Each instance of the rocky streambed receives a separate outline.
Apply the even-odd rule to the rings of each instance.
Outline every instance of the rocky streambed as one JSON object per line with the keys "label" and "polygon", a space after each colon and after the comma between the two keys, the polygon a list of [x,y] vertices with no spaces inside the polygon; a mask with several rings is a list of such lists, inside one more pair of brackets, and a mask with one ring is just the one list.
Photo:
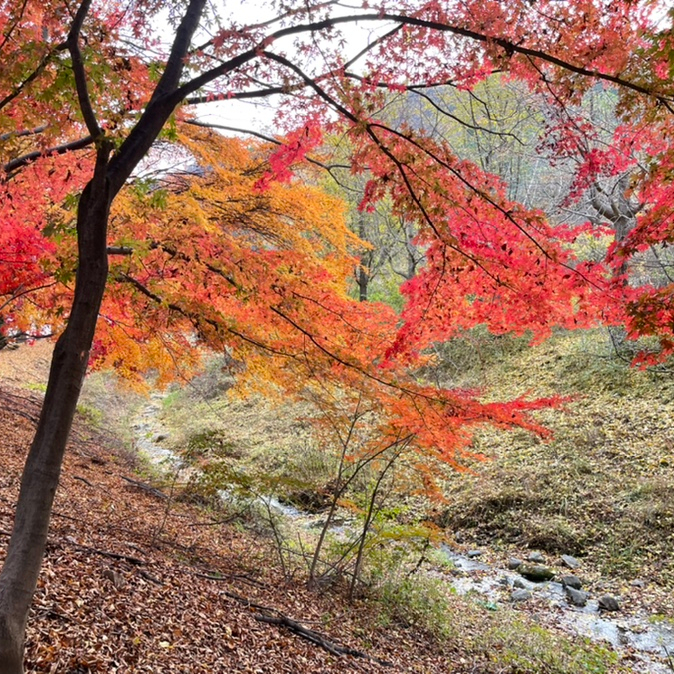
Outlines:
{"label": "rocky streambed", "polygon": [[[474,593],[483,596],[495,609],[500,604],[532,604],[539,616],[544,615],[543,624],[558,627],[570,633],[609,643],[618,653],[624,654],[629,651],[638,663],[636,671],[663,674],[673,672],[670,655],[674,656],[674,621],[659,620],[642,610],[625,610],[622,606],[622,597],[604,592],[600,587],[585,587],[583,581],[582,563],[569,556],[562,556],[552,568],[545,564],[545,558],[539,553],[530,553],[527,560],[511,559],[505,569],[480,561],[481,551],[458,552],[444,545],[443,552],[454,568],[449,581],[459,594]],[[644,588],[644,584],[638,581],[632,586],[636,592]]]}
{"label": "rocky streambed", "polygon": [[[497,610],[506,604],[534,612],[541,625],[558,628],[570,634],[609,644],[620,656],[629,656],[633,663],[633,671],[654,674],[671,674],[674,670],[674,615],[667,619],[649,614],[645,609],[624,608],[621,596],[604,592],[600,583],[585,584],[582,563],[570,556],[548,561],[540,552],[527,552],[522,559],[511,558],[505,566],[486,561],[488,550],[465,550],[443,545],[441,551],[449,566],[427,571],[442,578],[452,590],[460,594],[474,594],[488,609]],[[136,449],[158,468],[170,471],[178,459],[164,444],[168,437],[161,421],[164,393],[153,393],[135,417],[132,427],[134,432]],[[323,516],[303,512],[272,497],[265,497],[264,504],[299,527],[321,527]],[[631,588],[636,592],[645,590],[645,583],[634,581]],[[348,528],[348,524],[340,523],[339,528]]]}

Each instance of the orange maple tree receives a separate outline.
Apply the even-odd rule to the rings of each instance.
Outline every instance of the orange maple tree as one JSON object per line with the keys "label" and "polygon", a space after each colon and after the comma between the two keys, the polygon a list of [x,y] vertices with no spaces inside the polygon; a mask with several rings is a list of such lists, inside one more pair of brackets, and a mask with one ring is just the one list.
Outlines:
{"label": "orange maple tree", "polygon": [[[441,390],[416,381],[409,368],[426,346],[474,323],[544,337],[554,324],[569,327],[625,322],[631,335],[657,334],[665,354],[674,348],[671,287],[633,287],[616,273],[635,251],[671,243],[672,25],[657,23],[667,7],[651,1],[425,2],[344,6],[335,2],[271,3],[269,20],[250,22],[212,10],[205,0],[189,0],[182,5],[144,0],[123,3],[20,0],[0,7],[0,145],[3,260],[0,279],[5,334],[51,328],[58,336],[40,422],[26,462],[13,532],[0,578],[0,674],[21,672],[25,621],[38,574],[65,445],[90,354],[134,377],[142,363],[160,365],[166,347],[190,353],[192,334],[216,348],[234,348],[245,358],[249,373],[264,373],[291,390],[310,380],[370,397],[383,411],[382,435],[413,437],[421,455],[452,461],[475,423],[487,421],[541,431],[526,414],[543,401],[482,405],[469,393]],[[597,178],[637,167],[640,179],[629,187],[645,205],[636,226],[602,264],[580,264],[569,246],[588,227],[552,226],[541,213],[509,201],[500,179],[457,157],[450,146],[411,126],[394,127],[383,117],[387,92],[455,86],[468,89],[496,71],[525,82],[559,112],[552,146],[563,158],[593,130],[578,124],[572,110],[591,86],[616,86],[626,126],[609,149],[586,153],[573,188],[579,194]],[[386,194],[398,215],[418,224],[418,244],[427,250],[426,266],[403,288],[408,300],[401,320],[382,305],[353,302],[344,291],[353,241],[338,220],[339,207],[314,189],[292,183],[292,167],[317,151],[324,132],[349,135],[354,170],[371,174],[361,207],[366,210]],[[166,191],[167,209],[126,185],[172,115],[187,119],[191,105],[274,96],[285,100],[280,118],[287,140],[269,156],[260,148],[185,131],[181,142],[200,169]],[[342,35],[356,24],[372,26],[374,35],[355,48]],[[174,34],[170,46],[155,38],[152,19],[167,21]]]}

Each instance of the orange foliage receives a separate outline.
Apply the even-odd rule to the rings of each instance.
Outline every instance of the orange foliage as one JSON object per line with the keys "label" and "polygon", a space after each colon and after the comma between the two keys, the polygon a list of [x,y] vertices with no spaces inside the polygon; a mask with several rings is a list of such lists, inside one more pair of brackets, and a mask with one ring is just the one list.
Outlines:
{"label": "orange foliage", "polygon": [[140,381],[142,372],[155,367],[164,382],[179,368],[189,371],[197,364],[200,346],[228,353],[246,366],[239,378],[239,387],[311,399],[337,418],[355,397],[378,414],[378,433],[360,451],[375,452],[377,447],[405,439],[419,455],[417,468],[427,465],[429,457],[458,466],[476,424],[488,422],[505,427],[519,426],[544,435],[545,431],[528,417],[528,411],[556,401],[480,404],[472,392],[442,390],[418,384],[405,366],[386,361],[398,333],[398,317],[388,305],[356,302],[346,292],[357,260],[351,255],[361,243],[345,226],[343,205],[314,186],[297,180],[287,185],[272,181],[263,193],[255,186],[267,169],[268,148],[206,132],[185,129],[180,142],[191,158],[190,171],[165,176],[163,192],[128,189],[117,200],[111,223],[114,245],[131,247],[134,254],[113,258],[112,283],[104,304],[94,352],[99,367],[114,367],[125,376]]}

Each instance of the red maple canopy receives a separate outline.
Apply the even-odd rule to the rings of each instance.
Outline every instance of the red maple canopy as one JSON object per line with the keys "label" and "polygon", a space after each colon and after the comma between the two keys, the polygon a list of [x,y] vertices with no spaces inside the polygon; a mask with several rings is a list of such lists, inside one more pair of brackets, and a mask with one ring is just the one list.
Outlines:
{"label": "red maple canopy", "polygon": [[[58,336],[42,413],[25,468],[12,536],[0,578],[0,674],[21,673],[24,625],[37,578],[65,446],[90,353],[131,377],[147,366],[167,373],[165,353],[190,355],[195,337],[212,348],[232,350],[246,362],[249,380],[261,375],[295,394],[317,385],[368,402],[382,413],[381,436],[412,443],[424,471],[430,456],[452,462],[475,423],[486,421],[543,432],[526,412],[549,401],[480,404],[470,393],[437,389],[415,379],[414,368],[427,347],[473,325],[543,337],[553,328],[625,323],[628,336],[657,335],[665,356],[674,348],[671,281],[666,260],[657,279],[636,276],[634,261],[645,255],[661,261],[672,236],[672,124],[674,53],[669,3],[652,1],[464,0],[385,4],[288,1],[268,3],[250,20],[245,5],[216,7],[203,0],[64,3],[60,0],[9,0],[0,4],[0,309],[5,336],[52,331]],[[505,181],[457,152],[450,141],[417,123],[395,123],[386,112],[393,94],[424,96],[432,106],[440,86],[467,92],[480,104],[477,87],[495,74],[517,83],[540,102],[544,124],[539,144],[551,160],[576,164],[567,199],[587,199],[598,215],[594,223],[566,225],[550,220],[537,203],[525,207],[508,197]],[[358,243],[342,224],[342,207],[314,187],[319,177],[292,178],[304,160],[326,165],[322,139],[344,138],[352,172],[369,177],[360,208],[366,211],[385,198],[395,215],[414,225],[425,262],[403,288],[406,302],[401,318],[382,304],[352,301],[344,288]],[[277,150],[182,129],[201,105],[270,98],[278,105],[277,123],[286,137]],[[140,163],[160,136],[182,157],[189,156],[198,168],[162,192],[137,176]],[[599,88],[614,89],[614,131],[608,134],[581,113],[587,93]],[[581,261],[574,243],[582,236],[608,234],[615,239],[604,260]]]}

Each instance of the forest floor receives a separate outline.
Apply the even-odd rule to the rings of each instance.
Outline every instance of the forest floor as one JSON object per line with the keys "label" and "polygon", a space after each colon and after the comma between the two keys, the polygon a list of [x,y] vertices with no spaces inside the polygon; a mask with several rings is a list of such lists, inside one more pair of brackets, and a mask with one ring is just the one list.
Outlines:
{"label": "forest floor", "polygon": [[[79,411],[57,495],[47,551],[29,622],[26,667],[29,672],[293,672],[303,672],[550,673],[642,671],[618,660],[609,650],[540,626],[535,610],[517,606],[496,611],[477,598],[448,595],[441,602],[407,593],[387,599],[367,594],[350,603],[339,586],[309,590],[301,573],[281,569],[271,540],[236,521],[218,523],[217,513],[186,503],[147,488],[147,475],[122,439],[94,427],[97,413],[89,395]],[[39,409],[49,355],[47,344],[0,352],[0,559],[10,530],[22,465]],[[474,519],[462,520],[462,532],[470,544],[490,544],[503,556],[512,545],[553,550],[521,531],[487,529],[488,522],[509,507],[500,501],[496,513],[474,502],[489,492],[482,482],[479,490],[455,485],[450,495],[459,504],[458,491],[466,489],[462,502]],[[658,614],[671,615],[666,589],[670,576],[666,556],[671,540],[665,535],[660,547],[622,577],[645,576],[657,585]],[[497,459],[483,475],[469,478],[488,482],[500,474],[504,489],[509,486]],[[559,549],[584,555],[603,549],[599,546],[570,549],[566,538]],[[645,467],[661,481],[660,469],[668,468],[659,457]],[[518,498],[509,505],[522,506],[527,531],[528,503]],[[525,458],[512,469],[513,478],[525,470]],[[597,554],[597,569],[615,556]],[[107,392],[106,405],[114,409],[116,393]],[[451,501],[445,517],[453,518]]]}

